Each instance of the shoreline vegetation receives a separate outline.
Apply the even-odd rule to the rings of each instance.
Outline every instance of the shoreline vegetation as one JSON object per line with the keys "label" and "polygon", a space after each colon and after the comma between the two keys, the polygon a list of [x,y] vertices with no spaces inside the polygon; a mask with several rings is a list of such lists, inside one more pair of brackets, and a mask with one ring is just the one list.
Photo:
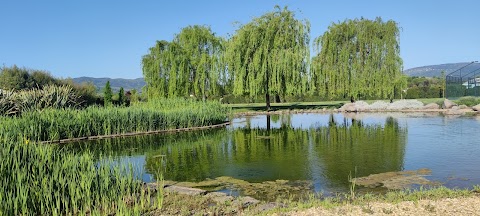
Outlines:
{"label": "shoreline vegetation", "polygon": [[137,104],[127,107],[88,107],[84,109],[47,109],[23,112],[17,115],[0,117],[0,191],[0,201],[0,215],[108,215],[112,214],[127,215],[139,215],[161,208],[163,201],[162,187],[155,188],[145,187],[143,182],[135,177],[132,166],[111,162],[107,156],[101,156],[97,161],[91,152],[68,152],[56,149],[51,145],[40,145],[40,141],[45,141],[90,136],[101,136],[125,133],[161,130],[186,130],[184,128],[201,127],[225,122],[230,111],[217,102],[201,102],[185,99],[166,99]]}
{"label": "shoreline vegetation", "polygon": [[[307,193],[302,197],[298,198],[289,197],[288,195],[279,197],[274,201],[257,200],[247,196],[239,196],[235,197],[224,193],[214,192],[207,192],[193,188],[185,188],[179,187],[174,190],[168,190],[170,186],[165,184],[163,205],[161,209],[152,211],[146,215],[369,215],[373,214],[388,215],[411,215],[417,212],[425,212],[432,215],[445,214],[456,212],[465,215],[469,215],[479,209],[474,203],[480,203],[480,186],[475,186],[471,189],[450,189],[443,186],[414,189],[390,190],[385,193],[367,193],[359,194],[354,190],[350,192],[338,193],[333,196],[325,196],[321,194]],[[452,202],[459,207],[452,209]],[[448,207],[442,205],[448,203]]]}
{"label": "shoreline vegetation", "polygon": [[19,116],[9,117],[0,117],[0,133],[9,134],[24,142],[43,142],[47,141],[54,142],[61,140],[88,137],[102,137],[133,133],[146,133],[156,131],[166,131],[207,126],[226,123],[229,111],[229,108],[222,107],[220,103],[216,102],[201,102],[192,100],[176,99],[165,99],[144,103],[140,103],[127,107],[88,107],[84,109],[46,109],[39,111],[27,112],[23,113]]}

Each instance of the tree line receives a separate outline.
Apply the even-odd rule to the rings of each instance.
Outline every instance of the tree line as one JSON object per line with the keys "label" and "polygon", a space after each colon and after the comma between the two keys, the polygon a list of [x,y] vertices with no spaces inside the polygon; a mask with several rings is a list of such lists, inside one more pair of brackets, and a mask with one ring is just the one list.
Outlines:
{"label": "tree line", "polygon": [[314,39],[314,54],[310,57],[310,24],[308,20],[297,19],[293,11],[276,6],[274,10],[251,20],[248,24],[240,25],[233,35],[228,38],[219,37],[207,26],[196,25],[183,28],[171,41],[159,40],[142,59],[142,69],[146,83],[145,92],[148,98],[177,97],[217,98],[231,94],[252,99],[264,97],[268,110],[271,101],[279,102],[289,96],[299,97],[316,95],[330,99],[343,98],[357,99],[366,97],[384,99],[400,98],[402,90],[406,89],[406,77],[402,74],[403,63],[400,57],[399,32],[398,24],[391,20],[385,22],[380,18],[369,20],[364,18],[332,23],[326,32]]}
{"label": "tree line", "polygon": [[14,66],[8,67],[4,66],[0,68],[0,91],[16,91],[25,90],[42,89],[48,86],[67,86],[72,88],[74,94],[78,96],[81,103],[85,105],[90,105],[98,103],[102,99],[96,95],[96,88],[93,84],[89,83],[84,83],[78,84],[74,83],[72,79],[64,79],[54,78],[50,73],[46,71],[33,69],[28,69],[23,67],[19,67],[16,65],[12,65]]}

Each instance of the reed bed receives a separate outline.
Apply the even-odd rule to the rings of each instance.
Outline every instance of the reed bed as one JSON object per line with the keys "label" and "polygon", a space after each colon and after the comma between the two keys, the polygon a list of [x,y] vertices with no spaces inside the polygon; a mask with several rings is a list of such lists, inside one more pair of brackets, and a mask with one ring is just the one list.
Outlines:
{"label": "reed bed", "polygon": [[4,133],[0,138],[1,145],[0,154],[0,210],[0,215],[108,215],[115,213],[122,215],[139,215],[146,212],[161,208],[163,195],[143,188],[141,182],[133,177],[131,168],[114,164],[108,164],[104,162],[97,163],[88,151],[80,154],[68,153],[55,150],[53,146],[39,145],[28,142],[19,143]]}
{"label": "reed bed", "polygon": [[161,208],[163,197],[161,192],[154,193],[146,187],[142,187],[142,182],[134,177],[133,168],[109,163],[109,158],[95,156],[90,152],[77,152],[65,151],[49,145],[37,145],[38,141],[49,141],[68,138],[138,132],[210,125],[225,122],[229,110],[216,102],[199,102],[181,99],[170,99],[139,104],[129,107],[89,107],[85,109],[48,109],[24,112],[20,115],[0,118],[0,205],[0,215],[109,215],[113,214],[126,215],[138,215]]}
{"label": "reed bed", "polygon": [[62,139],[119,134],[183,128],[204,126],[222,123],[226,121],[230,109],[222,107],[220,103],[216,102],[199,102],[191,100],[181,99],[166,99],[164,100],[138,104],[128,107],[89,107],[83,110],[73,109],[47,109],[40,111],[36,111],[26,112],[19,116],[13,117],[0,117],[0,133],[15,135],[20,134],[24,135],[22,139],[33,141],[54,141]]}

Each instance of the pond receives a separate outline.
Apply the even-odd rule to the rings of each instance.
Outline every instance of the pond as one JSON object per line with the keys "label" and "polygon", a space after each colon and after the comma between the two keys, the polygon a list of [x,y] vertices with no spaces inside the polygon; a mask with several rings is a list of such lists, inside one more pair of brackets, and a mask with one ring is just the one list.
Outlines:
{"label": "pond", "polygon": [[[203,131],[109,139],[69,144],[61,147],[68,150],[81,151],[87,150],[99,155],[112,156],[112,160],[122,163],[133,163],[136,175],[146,182],[156,181],[162,172],[164,180],[180,182],[187,186],[212,187],[216,190],[226,190],[232,193],[245,193],[247,189],[258,193],[259,188],[266,188],[270,190],[307,190],[329,194],[340,192],[348,192],[352,178],[385,173],[389,176],[408,176],[413,173],[433,185],[443,185],[449,187],[467,188],[480,183],[480,117],[451,117],[434,114],[419,113],[403,114],[399,113],[329,114],[306,114],[264,115],[236,118],[229,127]],[[361,191],[379,191],[390,189],[385,181],[375,184],[357,188]],[[224,187],[235,184],[249,184],[249,189],[239,187]],[[426,183],[412,180],[411,185],[416,186]],[[273,182],[283,185],[281,189],[273,187]]]}

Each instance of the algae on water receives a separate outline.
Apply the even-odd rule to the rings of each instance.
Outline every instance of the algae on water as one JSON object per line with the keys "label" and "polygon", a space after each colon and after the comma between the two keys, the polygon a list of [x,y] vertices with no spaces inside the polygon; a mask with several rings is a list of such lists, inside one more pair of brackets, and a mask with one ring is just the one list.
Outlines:
{"label": "algae on water", "polygon": [[390,189],[406,189],[411,187],[414,185],[434,185],[438,184],[427,179],[424,177],[431,174],[431,170],[423,168],[418,170],[408,171],[388,172],[370,175],[365,177],[354,178],[350,181],[358,185],[370,188],[383,187]]}
{"label": "algae on water", "polygon": [[209,191],[216,191],[226,189],[239,191],[241,195],[250,196],[264,200],[274,200],[279,197],[287,198],[290,197],[300,197],[304,194],[312,190],[312,181],[294,181],[282,180],[268,181],[257,183],[252,183],[242,180],[226,176],[222,176],[214,179],[209,179],[199,182],[179,182],[174,185],[196,188],[200,188]]}

